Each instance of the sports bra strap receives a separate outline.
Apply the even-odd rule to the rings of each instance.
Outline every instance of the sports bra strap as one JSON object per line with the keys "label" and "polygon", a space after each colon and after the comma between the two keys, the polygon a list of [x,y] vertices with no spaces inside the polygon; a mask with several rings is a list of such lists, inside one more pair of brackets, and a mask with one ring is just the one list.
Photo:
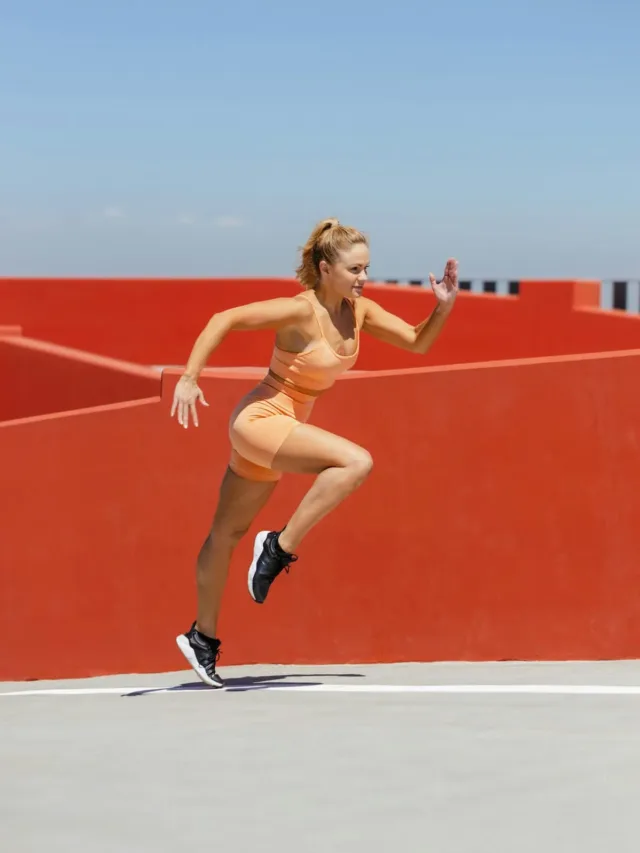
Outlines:
{"label": "sports bra strap", "polygon": [[[324,339],[324,334],[322,328],[321,322],[317,312],[317,308],[315,302],[316,301],[312,299],[307,301],[309,301],[312,307],[319,329],[321,335]],[[311,291],[307,290],[302,294],[306,297],[310,296]]]}

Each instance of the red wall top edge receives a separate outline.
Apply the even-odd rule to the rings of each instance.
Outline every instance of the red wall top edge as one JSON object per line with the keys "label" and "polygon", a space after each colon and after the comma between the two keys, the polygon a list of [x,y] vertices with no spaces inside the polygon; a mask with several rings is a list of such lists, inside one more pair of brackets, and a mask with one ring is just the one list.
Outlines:
{"label": "red wall top edge", "polygon": [[54,420],[59,420],[68,418],[87,417],[139,407],[157,406],[161,404],[162,398],[159,393],[158,396],[144,397],[134,400],[106,404],[43,414],[5,420],[0,420],[0,429],[5,429]]}
{"label": "red wall top edge", "polygon": [[95,367],[118,371],[125,374],[155,380],[159,377],[157,371],[149,367],[120,359],[99,355],[72,347],[68,347],[23,336],[21,332],[13,335],[9,334],[3,334],[3,327],[0,326],[0,339],[14,347],[40,354],[82,363]]}

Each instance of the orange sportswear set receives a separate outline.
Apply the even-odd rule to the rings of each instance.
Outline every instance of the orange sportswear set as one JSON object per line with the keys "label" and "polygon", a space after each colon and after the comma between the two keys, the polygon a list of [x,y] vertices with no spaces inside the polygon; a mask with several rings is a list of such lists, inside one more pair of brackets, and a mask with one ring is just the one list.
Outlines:
{"label": "orange sportswear set", "polygon": [[[232,447],[229,466],[238,476],[255,481],[277,481],[283,474],[271,468],[275,455],[296,425],[308,421],[316,399],[334,383],[340,374],[354,366],[359,350],[359,332],[356,325],[356,350],[352,355],[342,356],[335,352],[324,335],[314,300],[310,299],[320,330],[321,338],[312,348],[301,353],[286,352],[275,345],[267,375],[253,390],[243,397],[232,413],[229,425],[229,435]],[[353,311],[354,305],[347,300]]]}

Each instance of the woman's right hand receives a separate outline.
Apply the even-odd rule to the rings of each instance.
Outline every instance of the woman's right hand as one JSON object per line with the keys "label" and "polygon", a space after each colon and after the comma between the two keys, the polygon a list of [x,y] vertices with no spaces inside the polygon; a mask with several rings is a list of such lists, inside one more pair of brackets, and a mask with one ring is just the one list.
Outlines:
{"label": "woman's right hand", "polygon": [[199,426],[196,408],[196,402],[199,400],[204,406],[208,406],[203,393],[195,380],[185,374],[179,380],[175,388],[171,414],[172,418],[177,411],[177,419],[179,424],[187,428],[189,420],[189,411],[191,413],[195,426]]}

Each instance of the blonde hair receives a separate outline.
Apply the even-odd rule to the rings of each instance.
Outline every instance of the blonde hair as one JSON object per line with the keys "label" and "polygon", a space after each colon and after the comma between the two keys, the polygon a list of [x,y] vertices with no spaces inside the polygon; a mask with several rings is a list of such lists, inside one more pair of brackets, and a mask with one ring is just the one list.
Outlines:
{"label": "blonde hair", "polygon": [[301,250],[301,261],[296,271],[297,278],[305,289],[313,289],[317,286],[320,276],[320,263],[323,259],[328,263],[334,263],[338,259],[339,253],[357,244],[363,244],[368,245],[368,240],[365,235],[353,227],[341,225],[337,218],[328,218],[318,223]]}

